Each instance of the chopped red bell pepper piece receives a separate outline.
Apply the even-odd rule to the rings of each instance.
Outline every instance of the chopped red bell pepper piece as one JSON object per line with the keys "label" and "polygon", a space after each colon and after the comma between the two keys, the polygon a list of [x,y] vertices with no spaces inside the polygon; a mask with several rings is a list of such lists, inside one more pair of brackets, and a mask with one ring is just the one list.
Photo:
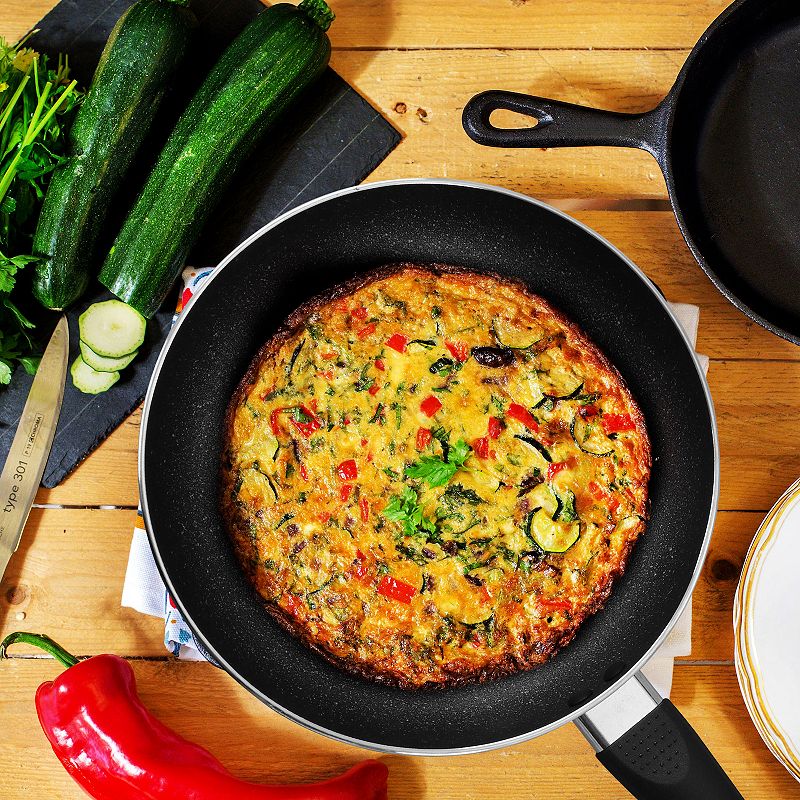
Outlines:
{"label": "chopped red bell pepper piece", "polygon": [[359,505],[361,518],[364,523],[369,522],[370,510],[369,502],[366,498],[362,497],[359,501]]}
{"label": "chopped red bell pepper piece", "polygon": [[[343,775],[317,784],[285,786],[254,784],[237,779],[207,750],[184,739],[149,713],[136,693],[136,680],[130,664],[124,659],[106,653],[79,661],[46,636],[18,631],[9,635],[0,644],[0,657],[5,657],[7,648],[17,642],[32,644],[49,652],[67,669],[62,675],[39,686],[35,701],[40,724],[55,754],[73,779],[93,798],[169,800],[192,797],[196,800],[217,800],[231,798],[260,800],[386,800],[387,767],[374,760],[361,762]],[[292,614],[301,601],[288,594],[283,601]]]}
{"label": "chopped red bell pepper piece", "polygon": [[296,615],[301,609],[303,605],[299,598],[290,593],[285,595],[285,604],[286,608],[291,614]]}
{"label": "chopped red bell pepper piece", "polygon": [[430,429],[424,428],[419,428],[416,437],[416,449],[419,451],[423,450],[429,445],[432,440],[432,433]]}
{"label": "chopped red bell pepper piece", "polygon": [[473,443],[473,449],[477,457],[481,459],[486,459],[490,458],[489,441],[488,437],[483,437],[475,440]]}
{"label": "chopped red bell pepper piece", "polygon": [[360,329],[357,333],[358,338],[362,339],[371,334],[375,331],[377,326],[376,323],[369,323],[369,324]]}
{"label": "chopped red bell pepper piece", "polygon": [[609,509],[612,515],[616,512],[620,505],[620,501],[616,496],[612,496],[609,501]]}
{"label": "chopped red bell pepper piece", "polygon": [[388,346],[400,353],[404,353],[410,340],[409,337],[399,333],[392,334],[386,342],[387,346]]}
{"label": "chopped red bell pepper piece", "polygon": [[487,428],[488,434],[489,439],[496,439],[499,437],[502,430],[502,424],[500,420],[494,417],[489,417]]}
{"label": "chopped red bell pepper piece", "polygon": [[320,429],[322,425],[321,421],[315,416],[312,410],[301,404],[298,409],[304,416],[310,418],[306,421],[299,421],[293,418],[291,421],[295,428],[306,438],[310,437],[312,433]]}
{"label": "chopped red bell pepper piece", "polygon": [[328,523],[327,522],[331,519],[332,515],[331,513],[326,511],[319,514],[318,517],[320,521],[323,525]]}
{"label": "chopped red bell pepper piece", "polygon": [[512,418],[520,422],[529,429],[535,432],[539,431],[539,426],[535,419],[528,409],[521,405],[516,403],[510,403],[507,415]]}
{"label": "chopped red bell pepper piece", "polygon": [[458,362],[463,363],[467,361],[469,355],[468,346],[464,343],[459,341],[453,342],[449,341],[445,341],[445,346],[451,354]]}
{"label": "chopped red bell pepper piece", "polygon": [[388,598],[393,599],[406,604],[410,604],[412,599],[417,593],[416,588],[409,584],[401,580],[393,578],[388,575],[382,576],[377,589],[378,593]]}
{"label": "chopped red bell pepper piece", "polygon": [[385,364],[383,360],[379,358],[376,358],[374,364],[375,364],[375,368],[380,371],[385,371]]}
{"label": "chopped red bell pepper piece", "polygon": [[322,353],[322,358],[326,360],[331,360],[337,358],[338,353],[334,352],[324,352],[326,353]]}
{"label": "chopped red bell pepper piece", "polygon": [[364,307],[356,307],[351,312],[352,316],[356,319],[362,321],[366,319],[368,315],[368,310]]}
{"label": "chopped red bell pepper piece", "polygon": [[337,475],[344,481],[350,481],[355,480],[358,476],[358,471],[356,463],[354,459],[349,459],[340,463],[337,468]]}
{"label": "chopped red bell pepper piece", "polygon": [[607,496],[605,492],[596,482],[592,481],[588,483],[588,488],[593,497],[598,500],[604,499]]}
{"label": "chopped red bell pepper piece", "polygon": [[364,583],[364,579],[369,577],[370,571],[366,563],[365,564],[366,559],[365,555],[359,550],[357,550],[356,557],[356,562],[351,572],[352,576]]}
{"label": "chopped red bell pepper piece", "polygon": [[442,403],[435,396],[431,395],[422,401],[420,408],[423,413],[429,417],[433,417],[442,407]]}
{"label": "chopped red bell pepper piece", "polygon": [[353,489],[353,484],[348,483],[341,486],[340,493],[340,498],[342,502],[347,502]]}
{"label": "chopped red bell pepper piece", "polygon": [[375,396],[380,390],[380,388],[377,383],[373,383],[371,387],[369,388],[368,392],[371,396]]}
{"label": "chopped red bell pepper piece", "polygon": [[549,463],[546,472],[546,479],[549,483],[554,477],[556,475],[567,467],[566,462]]}
{"label": "chopped red bell pepper piece", "polygon": [[309,478],[307,469],[305,464],[301,463],[299,471],[301,476],[303,480],[308,481]]}
{"label": "chopped red bell pepper piece", "polygon": [[332,381],[334,377],[333,371],[329,370],[324,370],[326,371],[317,372],[317,376],[324,378],[328,381]]}
{"label": "chopped red bell pepper piece", "polygon": [[546,612],[569,610],[572,610],[572,604],[569,600],[553,599],[540,599],[538,604],[540,609]]}
{"label": "chopped red bell pepper piece", "polygon": [[636,426],[630,414],[604,414],[601,420],[601,424],[605,433],[608,434],[634,430]]}
{"label": "chopped red bell pepper piece", "polygon": [[582,418],[587,419],[593,417],[597,415],[599,410],[595,405],[588,405],[580,408],[578,412]]}
{"label": "chopped red bell pepper piece", "polygon": [[480,587],[482,597],[486,602],[490,602],[493,598],[491,593],[485,584]]}

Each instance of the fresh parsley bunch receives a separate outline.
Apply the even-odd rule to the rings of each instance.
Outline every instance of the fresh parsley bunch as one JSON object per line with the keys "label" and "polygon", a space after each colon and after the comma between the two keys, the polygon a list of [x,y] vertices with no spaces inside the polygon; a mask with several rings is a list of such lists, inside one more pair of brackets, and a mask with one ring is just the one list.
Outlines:
{"label": "fresh parsley bunch", "polygon": [[8,384],[17,362],[32,374],[38,364],[37,348],[32,333],[35,326],[24,310],[28,297],[22,286],[17,284],[19,272],[37,260],[31,253],[31,240],[50,174],[66,157],[67,129],[73,111],[84,96],[70,79],[67,60],[60,57],[55,68],[49,66],[47,57],[23,46],[25,41],[10,46],[0,37],[0,384]]}

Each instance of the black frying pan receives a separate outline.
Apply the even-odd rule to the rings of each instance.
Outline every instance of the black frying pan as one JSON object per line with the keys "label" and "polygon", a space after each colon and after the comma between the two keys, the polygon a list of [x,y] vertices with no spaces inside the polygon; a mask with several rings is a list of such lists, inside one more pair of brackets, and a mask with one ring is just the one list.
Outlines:
{"label": "black frying pan", "polygon": [[[636,672],[667,634],[686,602],[706,553],[716,507],[718,476],[716,429],[708,389],[690,347],[660,293],[629,260],[593,232],[557,211],[518,194],[482,185],[413,181],[375,184],[330,195],[284,215],[239,247],[193,299],[164,346],[145,403],[140,448],[140,488],[145,521],[161,573],[192,630],[224,669],[275,710],[308,727],[338,739],[385,751],[436,754],[478,751],[519,742],[575,719],[599,751],[601,760],[639,797],[727,798],[740,796],[670,701],[662,701]],[[644,411],[653,445],[652,518],[605,610],[588,621],[565,650],[539,669],[482,685],[439,691],[406,692],[342,673],[283,631],[266,612],[239,567],[217,512],[218,463],[224,414],[229,398],[255,353],[287,315],[310,296],[375,266],[397,261],[444,262],[520,278],[579,323],[620,369]]]}
{"label": "black frying pan", "polygon": [[[800,164],[800,8],[797,0],[737,0],[709,27],[689,56],[668,96],[652,111],[638,115],[612,113],[512,92],[489,91],[470,99],[463,112],[463,126],[471,138],[482,144],[500,147],[550,147],[596,145],[635,147],[648,151],[657,159],[665,177],[671,203],[684,237],[698,263],[727,298],[761,326],[797,344],[800,340],[800,197],[797,187]],[[509,109],[538,120],[534,128],[496,129],[489,120],[493,110]]]}

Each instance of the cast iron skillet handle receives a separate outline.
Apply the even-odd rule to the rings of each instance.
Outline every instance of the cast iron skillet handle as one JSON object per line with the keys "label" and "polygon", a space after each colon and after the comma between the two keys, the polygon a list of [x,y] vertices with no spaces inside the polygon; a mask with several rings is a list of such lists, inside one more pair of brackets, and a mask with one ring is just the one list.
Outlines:
{"label": "cast iron skillet handle", "polygon": [[662,699],[643,675],[638,673],[612,695],[578,719],[575,723],[596,750],[598,760],[637,800],[742,800],[742,796],[688,722],[668,699]]}
{"label": "cast iron skillet handle", "polygon": [[[462,123],[467,134],[477,143],[488,146],[514,148],[529,147],[562,147],[598,145],[631,147],[646,150],[659,159],[663,138],[661,134],[665,117],[665,104],[643,114],[626,114],[595,109],[554,100],[506,91],[491,90],[481,93],[470,99],[463,110]],[[495,127],[490,121],[491,113],[501,109],[513,111],[537,120],[535,127],[511,129]]]}

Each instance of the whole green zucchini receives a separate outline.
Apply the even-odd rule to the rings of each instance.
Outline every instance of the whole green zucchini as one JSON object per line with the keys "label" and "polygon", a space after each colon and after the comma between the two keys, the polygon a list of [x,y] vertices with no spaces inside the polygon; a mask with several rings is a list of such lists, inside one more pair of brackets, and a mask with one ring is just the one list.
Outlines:
{"label": "whole green zucchini", "polygon": [[36,266],[33,293],[44,306],[54,309],[66,308],[83,293],[88,283],[96,241],[110,204],[146,134],[180,62],[185,55],[197,19],[187,7],[189,0],[139,0],[120,17],[104,48],[89,91],[69,131],[69,159],[53,174],[43,205],[33,243],[33,253],[41,259]]}
{"label": "whole green zucchini", "polygon": [[103,265],[99,280],[119,298],[150,318],[164,301],[204,223],[232,174],[254,147],[259,137],[270,128],[293,100],[322,73],[330,57],[330,43],[325,33],[334,17],[324,0],[303,0],[299,5],[277,4],[263,10],[231,44],[198,91],[177,124]]}

